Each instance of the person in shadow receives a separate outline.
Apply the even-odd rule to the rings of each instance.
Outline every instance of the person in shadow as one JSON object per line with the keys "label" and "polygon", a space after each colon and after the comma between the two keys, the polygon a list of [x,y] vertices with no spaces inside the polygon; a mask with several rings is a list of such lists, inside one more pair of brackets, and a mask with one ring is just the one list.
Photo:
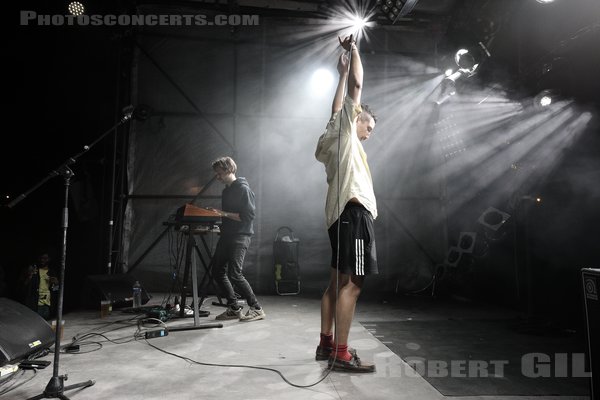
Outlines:
{"label": "person in shadow", "polygon": [[55,268],[51,265],[52,258],[50,249],[44,249],[39,251],[35,261],[23,270],[19,277],[18,300],[47,320],[53,317],[55,313],[59,283],[57,272]]}

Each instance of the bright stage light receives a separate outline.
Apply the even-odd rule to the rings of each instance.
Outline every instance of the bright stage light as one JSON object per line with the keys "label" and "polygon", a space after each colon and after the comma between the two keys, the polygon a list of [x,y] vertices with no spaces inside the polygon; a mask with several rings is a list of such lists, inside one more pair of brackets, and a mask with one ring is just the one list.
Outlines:
{"label": "bright stage light", "polygon": [[354,16],[352,19],[352,24],[353,22],[352,29],[355,31],[362,31],[367,25],[367,20],[358,16]]}
{"label": "bright stage light", "polygon": [[546,96],[542,96],[540,100],[540,105],[543,106],[547,106],[551,104],[552,103],[552,99],[550,96],[544,95]]}
{"label": "bright stage light", "polygon": [[549,90],[544,90],[534,97],[534,106],[540,108],[544,108],[549,106],[556,102],[559,98],[559,93],[555,90],[551,90],[547,89]]}
{"label": "bright stage light", "polygon": [[373,22],[369,21],[369,17],[362,17],[356,14],[346,14],[342,20],[341,19],[341,24],[347,27],[347,34],[353,34],[356,42],[357,42],[364,36],[366,28],[372,26]]}
{"label": "bright stage light", "polygon": [[68,10],[71,14],[76,16],[85,14],[85,8],[83,4],[75,1],[76,2],[70,2],[68,6]]}
{"label": "bright stage light", "polygon": [[362,39],[367,37],[367,29],[376,25],[374,20],[372,20],[376,13],[375,9],[367,3],[353,0],[340,5],[333,7],[327,10],[329,21],[336,31],[336,35],[343,38],[352,34],[354,39],[358,44]]}
{"label": "bright stage light", "polygon": [[542,4],[546,4],[554,2],[554,0],[536,0],[537,2]]}
{"label": "bright stage light", "polygon": [[332,73],[328,69],[321,68],[314,72],[311,78],[310,84],[311,90],[311,94],[317,97],[320,97],[324,95],[329,93],[334,80]]}

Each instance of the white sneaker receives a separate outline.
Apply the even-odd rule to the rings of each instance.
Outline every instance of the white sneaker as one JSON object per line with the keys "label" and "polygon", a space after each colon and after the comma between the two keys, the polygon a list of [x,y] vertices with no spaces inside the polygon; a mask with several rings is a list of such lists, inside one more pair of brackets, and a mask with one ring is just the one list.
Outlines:
{"label": "white sneaker", "polygon": [[230,308],[226,308],[228,309],[224,312],[216,316],[215,320],[227,320],[240,319],[243,317],[242,312],[243,309],[241,308],[237,310],[234,310]]}
{"label": "white sneaker", "polygon": [[266,315],[263,309],[258,309],[250,308],[245,315],[241,316],[240,319],[241,322],[249,322],[263,319],[267,316]]}

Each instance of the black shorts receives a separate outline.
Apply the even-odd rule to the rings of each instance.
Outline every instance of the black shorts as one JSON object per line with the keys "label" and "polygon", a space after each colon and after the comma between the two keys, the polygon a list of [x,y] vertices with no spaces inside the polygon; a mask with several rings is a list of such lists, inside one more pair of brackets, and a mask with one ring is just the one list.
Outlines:
{"label": "black shorts", "polygon": [[338,257],[337,250],[338,222],[341,221],[341,225],[339,235],[339,258],[340,272],[351,275],[369,275],[378,273],[376,254],[376,249],[373,218],[371,214],[365,207],[358,203],[348,202],[345,207],[340,217],[328,230],[332,251],[331,266],[336,269],[338,265],[337,261]]}

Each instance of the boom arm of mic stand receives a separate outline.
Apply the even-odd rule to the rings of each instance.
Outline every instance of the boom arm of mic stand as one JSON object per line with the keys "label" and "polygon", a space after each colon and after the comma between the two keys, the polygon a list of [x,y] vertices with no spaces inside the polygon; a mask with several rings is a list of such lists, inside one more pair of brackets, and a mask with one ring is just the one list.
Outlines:
{"label": "boom arm of mic stand", "polygon": [[60,175],[62,170],[75,163],[81,156],[87,152],[100,141],[111,132],[123,124],[131,119],[133,111],[132,107],[130,111],[127,107],[124,111],[125,114],[121,120],[102,134],[94,141],[88,145],[84,145],[83,150],[74,156],[69,158],[56,169],[52,171],[43,179],[37,183],[25,192],[18,196],[7,205],[10,209],[26,198],[30,194],[36,190],[51,178]]}

